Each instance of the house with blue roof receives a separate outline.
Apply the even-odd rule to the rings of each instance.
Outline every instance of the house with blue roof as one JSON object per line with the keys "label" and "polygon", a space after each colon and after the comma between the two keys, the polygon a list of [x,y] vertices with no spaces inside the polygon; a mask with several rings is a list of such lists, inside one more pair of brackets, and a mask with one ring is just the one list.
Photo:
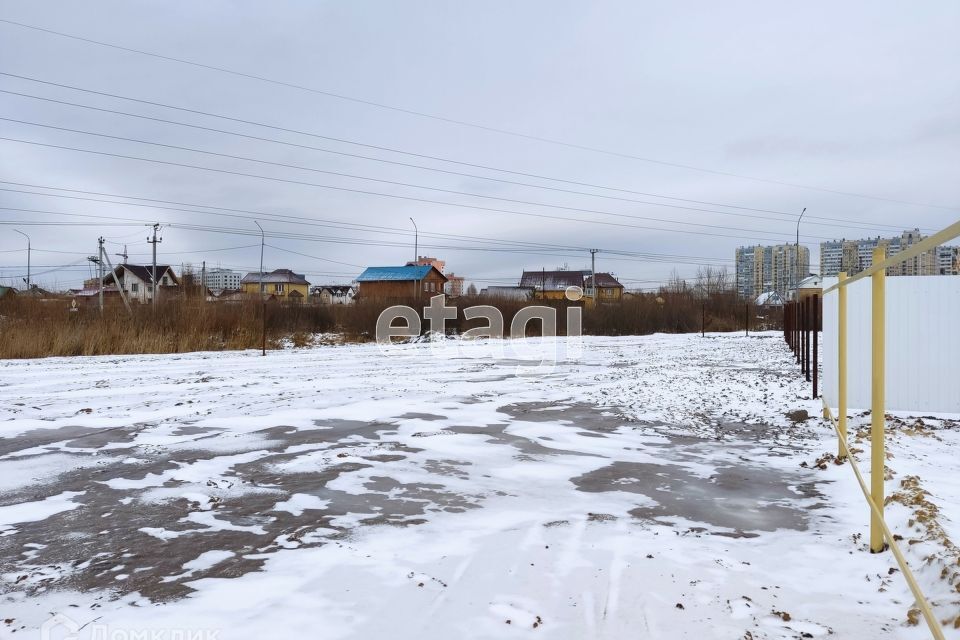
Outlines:
{"label": "house with blue roof", "polygon": [[361,299],[396,299],[427,298],[444,293],[444,288],[447,278],[432,265],[407,265],[399,266],[368,267],[357,279],[358,287],[357,297]]}

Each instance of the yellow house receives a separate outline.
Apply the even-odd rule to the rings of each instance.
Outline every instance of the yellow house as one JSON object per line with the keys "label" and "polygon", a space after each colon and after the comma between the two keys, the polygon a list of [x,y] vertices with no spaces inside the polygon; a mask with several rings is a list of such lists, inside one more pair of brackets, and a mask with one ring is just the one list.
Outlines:
{"label": "yellow house", "polygon": [[521,277],[520,286],[534,290],[534,299],[559,300],[564,300],[566,292],[569,287],[577,287],[583,290],[584,280],[584,272],[567,270],[538,271],[524,271]]}
{"label": "yellow house", "polygon": [[241,289],[244,294],[255,294],[262,293],[269,297],[276,299],[301,302],[307,299],[309,288],[309,283],[303,275],[295,273],[288,269],[278,269],[268,273],[251,272],[247,274],[241,281]]}
{"label": "yellow house", "polygon": [[[621,302],[623,298],[624,286],[609,273],[596,273],[596,302],[601,304],[610,303],[617,303]],[[593,287],[592,276],[588,275],[584,280],[584,287],[589,296],[592,291]]]}

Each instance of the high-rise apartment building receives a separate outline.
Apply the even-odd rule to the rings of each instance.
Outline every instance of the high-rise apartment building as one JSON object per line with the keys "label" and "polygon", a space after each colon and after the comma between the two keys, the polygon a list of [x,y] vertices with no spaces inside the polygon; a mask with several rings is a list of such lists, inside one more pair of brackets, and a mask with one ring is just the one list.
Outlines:
{"label": "high-rise apartment building", "polygon": [[809,248],[794,244],[785,244],[772,246],[755,246],[741,247],[736,250],[736,284],[739,295],[754,299],[763,293],[775,291],[785,300],[790,290],[801,280],[809,274]]}
{"label": "high-rise apartment building", "polygon": [[939,275],[960,275],[960,247],[952,246],[941,246],[937,248],[937,267]]}
{"label": "high-rise apartment building", "polygon": [[[872,238],[857,240],[844,240],[824,242],[820,245],[821,277],[833,277],[842,271],[852,275],[871,267],[873,262],[873,250],[878,247],[884,248],[886,257],[893,256],[920,242],[924,237],[918,229],[904,231],[901,235],[890,238]],[[951,259],[955,252],[955,247],[937,247],[924,252],[886,270],[886,274],[891,276],[908,275],[947,275],[956,273],[956,261]]]}

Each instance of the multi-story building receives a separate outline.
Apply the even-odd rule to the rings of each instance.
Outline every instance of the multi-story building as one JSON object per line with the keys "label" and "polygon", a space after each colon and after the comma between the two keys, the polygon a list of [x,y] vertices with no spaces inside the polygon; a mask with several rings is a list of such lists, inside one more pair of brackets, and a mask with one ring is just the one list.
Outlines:
{"label": "multi-story building", "polygon": [[445,274],[448,279],[447,284],[446,282],[444,292],[452,297],[459,297],[463,295],[465,278],[450,272],[451,273]]}
{"label": "multi-story building", "polygon": [[960,275],[960,247],[952,246],[941,246],[937,248],[937,269],[939,275]]}
{"label": "multi-story building", "polygon": [[227,269],[216,268],[205,271],[204,285],[211,291],[216,294],[224,290],[239,290],[241,286],[241,273]]}
{"label": "multi-story building", "polygon": [[408,262],[406,266],[432,266],[438,270],[441,274],[445,274],[445,261],[433,257],[423,256],[418,256],[417,261]]}
{"label": "multi-story building", "polygon": [[[904,231],[901,235],[890,238],[872,238],[857,240],[837,240],[820,243],[821,277],[835,277],[839,272],[844,271],[851,276],[872,266],[874,249],[879,247],[884,248],[886,257],[896,255],[921,241],[924,237],[918,229]],[[950,266],[950,247],[937,247],[924,252],[886,270],[886,274],[891,276],[908,275],[936,275],[956,273]]]}
{"label": "multi-story building", "polygon": [[736,285],[739,295],[754,299],[764,293],[777,292],[781,298],[786,299],[790,290],[809,273],[809,248],[793,244],[784,244],[771,246],[755,246],[741,247],[736,250]]}

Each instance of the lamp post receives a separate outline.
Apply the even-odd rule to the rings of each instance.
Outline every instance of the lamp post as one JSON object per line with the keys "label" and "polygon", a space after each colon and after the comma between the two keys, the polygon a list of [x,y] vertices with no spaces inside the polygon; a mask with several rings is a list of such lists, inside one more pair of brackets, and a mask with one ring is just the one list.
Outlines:
{"label": "lamp post", "polygon": [[[414,219],[410,216],[410,220],[414,227],[415,231],[415,252],[413,264],[416,265],[419,259],[418,250],[418,228]],[[415,280],[415,297],[419,298],[420,285],[419,281]]]}
{"label": "lamp post", "polygon": [[259,275],[259,293],[261,300],[261,325],[262,333],[261,338],[262,356],[266,355],[265,351],[266,337],[266,303],[264,295],[263,274],[263,263],[265,240],[264,230],[256,219],[254,222],[260,231],[261,235],[261,249]]}
{"label": "lamp post", "polygon": [[414,263],[418,262],[419,257],[418,252],[418,228],[414,219],[410,216],[410,220],[414,227],[415,231],[415,248]]}
{"label": "lamp post", "polygon": [[12,229],[17,233],[27,238],[28,244],[27,274],[26,280],[27,290],[28,294],[31,290],[31,241],[29,236],[25,233],[18,230]]}
{"label": "lamp post", "polygon": [[799,293],[797,289],[799,282],[799,233],[800,223],[807,207],[804,207],[798,219],[796,233],[795,257],[794,282],[794,291],[795,299],[799,299]]}

